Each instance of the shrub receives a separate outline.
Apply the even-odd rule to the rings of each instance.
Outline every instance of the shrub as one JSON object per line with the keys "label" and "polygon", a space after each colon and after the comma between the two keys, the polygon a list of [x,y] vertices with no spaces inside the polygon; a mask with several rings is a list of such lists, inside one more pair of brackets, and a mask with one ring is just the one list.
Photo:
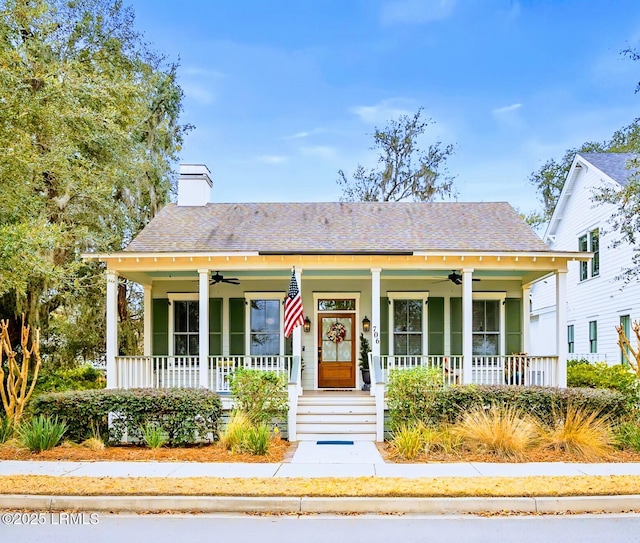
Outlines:
{"label": "shrub", "polygon": [[141,431],[143,440],[147,446],[153,449],[160,448],[166,444],[168,440],[166,433],[156,424],[148,422],[142,427]]}
{"label": "shrub", "polygon": [[634,372],[628,366],[621,364],[610,366],[603,362],[592,364],[585,361],[577,361],[572,364],[567,366],[567,386],[572,387],[605,388],[605,389],[616,390],[624,394],[636,396],[638,388],[638,378]]}
{"label": "shrub", "polygon": [[89,449],[94,451],[103,450],[105,446],[104,442],[98,437],[91,437],[81,443],[82,446]]}
{"label": "shrub", "polygon": [[[503,385],[468,385],[447,387],[436,389],[424,389],[424,398],[421,397],[419,388],[403,402],[400,396],[396,402],[388,402],[391,420],[406,420],[409,424],[421,421],[427,426],[436,426],[443,423],[454,424],[464,413],[493,406],[509,406],[535,416],[545,423],[552,425],[555,420],[554,411],[564,412],[569,405],[600,413],[614,420],[626,416],[631,409],[627,397],[619,392],[601,389],[577,388],[560,389],[548,387],[515,387]],[[399,413],[393,413],[396,408]]]}
{"label": "shrub", "polygon": [[103,372],[88,364],[70,368],[42,369],[34,390],[34,394],[41,394],[51,392],[59,392],[71,390],[78,390],[101,389],[106,386],[106,379]]}
{"label": "shrub", "polygon": [[0,416],[0,444],[4,443],[10,439],[14,435],[14,430],[12,422],[9,418],[4,416]]}
{"label": "shrub", "polygon": [[392,436],[391,442],[395,455],[403,458],[409,460],[415,459],[420,454],[425,451],[424,426],[421,422],[414,425],[404,424],[400,424]]}
{"label": "shrub", "polygon": [[275,372],[249,369],[238,369],[230,376],[230,387],[237,409],[246,413],[253,424],[270,423],[275,419],[282,420],[286,418],[288,410],[288,401],[287,380],[285,374],[276,374]]}
{"label": "shrub", "polygon": [[259,424],[261,425],[251,427],[246,433],[245,440],[245,451],[254,455],[266,455],[269,448],[271,436],[268,426],[264,424]]}
{"label": "shrub", "polygon": [[601,417],[599,412],[570,405],[564,412],[559,414],[555,423],[546,433],[543,438],[544,443],[549,447],[558,450],[562,450],[588,460],[596,460],[607,456],[611,450],[613,439],[611,424],[607,417]]}
{"label": "shrub", "polygon": [[243,450],[246,435],[251,427],[251,422],[245,413],[238,411],[234,411],[231,416],[224,430],[220,436],[220,442],[222,446],[233,453],[237,453]]}
{"label": "shrub", "polygon": [[621,449],[628,449],[636,451],[640,451],[640,425],[635,421],[627,421],[618,425],[614,430],[614,441],[617,447]]}
{"label": "shrub", "polygon": [[[65,421],[68,426],[67,438],[77,442],[82,442],[97,431],[101,435],[108,435],[111,442],[120,442],[125,436],[134,441],[142,441],[142,428],[148,423],[154,423],[166,433],[169,446],[180,446],[210,439],[217,439],[219,421],[222,410],[220,399],[215,393],[202,389],[172,388],[174,389],[135,389],[125,390],[117,389],[76,391],[46,394],[34,399],[32,411],[36,414],[49,414]],[[112,414],[111,427],[107,424],[109,414]]]}
{"label": "shrub", "polygon": [[63,422],[58,422],[57,417],[53,419],[41,415],[32,418],[27,422],[23,423],[18,430],[18,434],[21,442],[26,447],[32,452],[39,452],[53,448],[59,443],[67,428]]}
{"label": "shrub", "polygon": [[428,422],[422,416],[433,402],[435,395],[443,389],[443,378],[442,371],[437,368],[418,367],[405,370],[392,370],[389,375],[389,380],[387,388],[387,403],[389,410],[391,430],[408,425],[413,425],[418,421]]}
{"label": "shrub", "polygon": [[532,416],[525,414],[513,407],[499,407],[493,406],[488,409],[476,409],[464,415],[454,430],[467,444],[479,447],[483,450],[497,454],[504,457],[517,458],[534,445],[538,439],[540,434],[539,424]]}

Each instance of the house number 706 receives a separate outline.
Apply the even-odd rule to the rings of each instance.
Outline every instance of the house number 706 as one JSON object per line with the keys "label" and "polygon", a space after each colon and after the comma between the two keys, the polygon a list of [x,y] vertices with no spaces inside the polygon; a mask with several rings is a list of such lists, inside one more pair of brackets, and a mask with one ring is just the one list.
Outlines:
{"label": "house number 706", "polygon": [[372,336],[375,343],[378,344],[380,343],[378,327],[377,326],[373,326]]}

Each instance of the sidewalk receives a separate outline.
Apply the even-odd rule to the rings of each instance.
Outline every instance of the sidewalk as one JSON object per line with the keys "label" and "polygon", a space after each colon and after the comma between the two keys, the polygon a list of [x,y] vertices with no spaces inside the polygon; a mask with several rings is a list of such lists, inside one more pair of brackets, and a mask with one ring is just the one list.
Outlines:
{"label": "sidewalk", "polygon": [[[246,478],[391,477],[395,478],[480,477],[581,476],[640,475],[640,463],[474,463],[390,464],[384,462],[374,443],[364,442],[321,445],[312,442],[301,442],[290,461],[270,464],[162,462],[81,462],[0,461],[0,476],[19,475],[44,475],[64,477],[99,477],[114,478],[147,477],[175,478],[188,477]],[[0,495],[0,509],[119,511],[167,511],[310,513],[402,513],[443,514],[511,511],[525,513],[592,512],[622,512],[640,509],[640,496],[601,496],[556,498],[552,497],[472,498],[347,498],[274,497],[167,496],[28,496]]]}

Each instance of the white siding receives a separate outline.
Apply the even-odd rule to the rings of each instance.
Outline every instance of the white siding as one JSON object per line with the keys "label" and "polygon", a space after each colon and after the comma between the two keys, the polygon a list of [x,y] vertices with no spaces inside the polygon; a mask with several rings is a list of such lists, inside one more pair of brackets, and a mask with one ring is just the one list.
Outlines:
{"label": "white siding", "polygon": [[[617,334],[615,328],[622,315],[630,315],[632,321],[640,319],[640,281],[625,286],[623,282],[615,279],[624,269],[631,266],[632,248],[626,245],[613,249],[611,245],[616,236],[608,221],[616,207],[611,205],[595,205],[591,200],[593,192],[606,183],[610,183],[597,168],[584,168],[578,173],[564,209],[562,219],[557,228],[554,250],[578,250],[578,238],[597,228],[600,232],[600,276],[591,277],[591,263],[589,263],[589,278],[580,282],[578,262],[569,263],[567,278],[567,325],[574,324],[575,340],[575,353],[589,353],[589,321],[597,321],[598,333],[598,353],[605,356],[610,365],[620,362],[620,351],[617,345]],[[555,280],[551,278],[536,284],[532,290],[532,345],[539,343],[549,332],[548,327],[540,324],[549,317],[548,309],[556,303],[551,301]]]}

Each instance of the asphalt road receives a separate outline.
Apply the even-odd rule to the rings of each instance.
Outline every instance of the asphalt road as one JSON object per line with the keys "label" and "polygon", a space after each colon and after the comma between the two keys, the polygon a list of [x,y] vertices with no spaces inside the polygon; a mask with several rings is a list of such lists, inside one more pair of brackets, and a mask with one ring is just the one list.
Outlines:
{"label": "asphalt road", "polygon": [[118,543],[128,541],[161,543],[182,541],[189,543],[236,542],[285,543],[291,541],[303,543],[321,543],[434,542],[541,543],[585,543],[606,541],[625,543],[640,542],[640,514],[484,517],[470,516],[419,516],[415,515],[391,516],[368,515],[348,516],[322,515],[288,516],[209,515],[149,515],[86,513],[6,513],[0,513],[0,540],[10,542]]}

